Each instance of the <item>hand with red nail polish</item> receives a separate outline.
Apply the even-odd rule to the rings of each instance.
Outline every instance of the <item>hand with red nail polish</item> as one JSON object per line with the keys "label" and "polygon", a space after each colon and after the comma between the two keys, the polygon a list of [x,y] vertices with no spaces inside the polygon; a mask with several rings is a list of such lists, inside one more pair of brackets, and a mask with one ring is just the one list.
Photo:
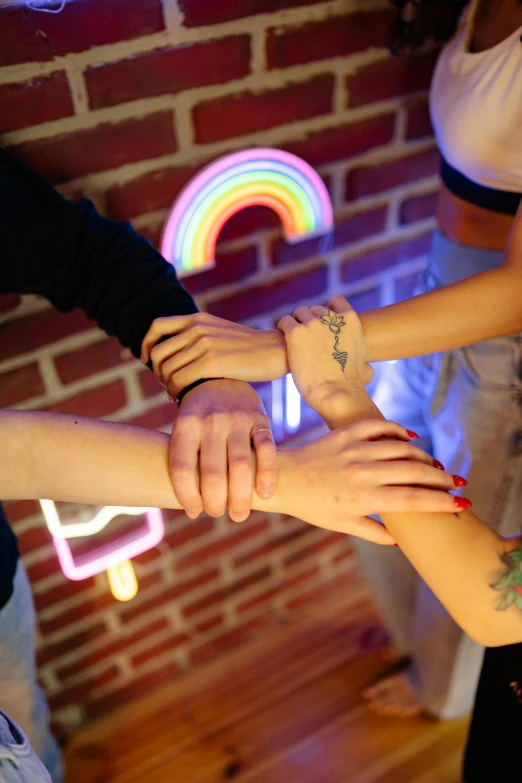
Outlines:
{"label": "hand with red nail polish", "polygon": [[435,459],[434,458],[433,463],[434,467],[442,471],[445,471],[444,465],[439,461]]}
{"label": "hand with red nail polish", "polygon": [[472,505],[472,503],[469,499],[461,497],[455,497],[454,500],[455,506],[461,510],[469,509]]}
{"label": "hand with red nail polish", "polygon": [[463,487],[467,486],[468,483],[466,479],[462,477],[457,475],[453,475],[453,479],[455,486],[460,488]]}

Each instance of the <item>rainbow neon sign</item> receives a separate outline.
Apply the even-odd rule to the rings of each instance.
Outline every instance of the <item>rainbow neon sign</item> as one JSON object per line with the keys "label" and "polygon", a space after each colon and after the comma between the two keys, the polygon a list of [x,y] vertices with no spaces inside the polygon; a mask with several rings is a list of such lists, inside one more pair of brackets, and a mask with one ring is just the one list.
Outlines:
{"label": "rainbow neon sign", "polygon": [[295,155],[275,149],[261,148],[242,151],[224,156],[202,170],[182,191],[167,217],[161,242],[161,251],[164,257],[175,266],[179,276],[210,269],[215,263],[215,247],[220,232],[226,222],[238,211],[254,205],[263,205],[271,208],[280,216],[287,241],[294,242],[313,234],[325,233],[333,227],[333,213],[329,194],[322,180],[311,166]]}
{"label": "rainbow neon sign", "polygon": [[[164,537],[164,525],[160,509],[150,508],[104,507],[94,518],[87,522],[63,523],[60,519],[54,502],[50,500],[40,500],[42,511],[53,540],[61,567],[65,575],[72,580],[82,580],[107,570],[110,586],[114,597],[122,601],[129,600],[136,595],[138,588],[135,572],[130,559],[157,545]],[[112,519],[120,515],[138,516],[146,515],[146,530],[142,533],[131,533],[115,542],[107,543],[91,554],[74,558],[69,543],[70,539],[95,535],[105,529]]]}

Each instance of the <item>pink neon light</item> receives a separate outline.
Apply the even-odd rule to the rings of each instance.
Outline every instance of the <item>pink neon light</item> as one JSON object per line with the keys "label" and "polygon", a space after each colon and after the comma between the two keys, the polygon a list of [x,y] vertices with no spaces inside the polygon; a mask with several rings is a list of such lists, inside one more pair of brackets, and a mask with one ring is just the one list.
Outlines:
{"label": "pink neon light", "polygon": [[99,547],[98,552],[93,555],[83,555],[75,562],[67,538],[52,537],[63,572],[70,580],[79,581],[107,570],[146,551],[160,543],[164,535],[164,527],[162,515],[160,509],[152,509],[146,513],[147,523],[149,529],[145,536],[141,533],[130,534],[122,540]]}

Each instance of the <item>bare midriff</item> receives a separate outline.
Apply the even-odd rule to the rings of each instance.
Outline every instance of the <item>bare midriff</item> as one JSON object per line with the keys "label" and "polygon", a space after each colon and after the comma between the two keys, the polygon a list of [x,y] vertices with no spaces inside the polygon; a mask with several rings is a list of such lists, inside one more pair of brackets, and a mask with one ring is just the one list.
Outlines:
{"label": "bare midriff", "polygon": [[437,213],[438,227],[442,234],[461,244],[483,249],[494,250],[504,250],[514,218],[513,216],[498,213],[472,204],[454,195],[442,183],[438,201]]}

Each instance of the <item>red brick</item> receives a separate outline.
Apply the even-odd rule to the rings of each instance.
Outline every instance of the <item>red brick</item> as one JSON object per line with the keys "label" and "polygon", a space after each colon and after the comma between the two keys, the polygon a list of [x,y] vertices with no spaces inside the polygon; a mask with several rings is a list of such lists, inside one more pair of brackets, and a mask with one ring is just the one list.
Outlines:
{"label": "red brick", "polygon": [[23,7],[12,9],[0,9],[0,66],[36,60],[50,60],[59,55],[83,51],[92,47],[147,35],[164,29],[161,0],[142,0],[136,5],[129,5],[128,0],[78,0],[66,3],[60,14],[46,14]]}
{"label": "red brick", "polygon": [[49,545],[52,541],[51,536],[46,526],[42,524],[42,525],[28,529],[21,533],[17,533],[17,539],[21,554],[24,556],[36,550]]}
{"label": "red brick", "polygon": [[110,383],[78,394],[73,397],[66,399],[46,407],[45,410],[51,412],[69,414],[76,414],[96,418],[109,415],[123,407],[126,403],[126,395],[124,382],[121,380],[117,380]]}
{"label": "red brick", "polygon": [[379,273],[392,268],[406,261],[414,260],[427,254],[431,241],[431,232],[420,235],[408,240],[391,244],[368,252],[353,259],[349,259],[342,264],[341,271],[342,282],[347,283],[356,281]]}
{"label": "red brick", "polygon": [[0,360],[11,358],[37,349],[71,335],[94,327],[95,323],[87,318],[83,312],[79,310],[67,315],[62,314],[50,309],[11,321],[0,325]]}
{"label": "red brick", "polygon": [[263,520],[254,524],[248,524],[244,523],[239,530],[234,533],[212,542],[186,555],[179,560],[176,565],[178,570],[182,570],[188,567],[201,564],[211,558],[218,558],[222,553],[239,545],[249,539],[258,536],[268,529],[268,520]]}
{"label": "red brick", "polygon": [[165,394],[165,390],[162,384],[158,381],[156,379],[153,373],[147,369],[139,374],[140,387],[145,397],[150,397],[162,392]]}
{"label": "red brick", "polygon": [[86,655],[72,664],[56,669],[56,675],[63,682],[84,670],[123,650],[128,649],[131,645],[135,644],[160,631],[165,630],[170,626],[166,618],[159,618],[159,619],[140,627],[137,631],[112,637],[109,643],[98,648],[94,647],[86,646]]}
{"label": "red brick", "polygon": [[276,213],[268,207],[260,206],[253,206],[240,211],[230,218],[223,228],[219,236],[219,242],[224,242],[246,236],[264,229],[268,230],[280,227],[280,220]]}
{"label": "red brick", "polygon": [[92,67],[86,70],[86,80],[91,108],[96,109],[138,99],[164,94],[175,94],[187,89],[223,83],[246,76],[250,71],[250,37],[246,34],[206,42],[158,50],[109,64]]}
{"label": "red brick", "polygon": [[218,626],[223,625],[224,621],[224,617],[221,613],[217,615],[212,617],[195,624],[194,629],[199,633],[204,633]]}
{"label": "red brick", "polygon": [[134,359],[128,350],[122,347],[120,343],[114,338],[109,338],[82,348],[62,354],[55,359],[55,363],[58,374],[63,383],[67,384],[89,376],[97,372],[108,369]]}
{"label": "red brick", "polygon": [[15,294],[0,294],[0,313],[9,312],[16,309],[21,302],[22,301],[20,296]]}
{"label": "red brick", "polygon": [[6,407],[16,405],[24,401],[42,394],[45,390],[44,384],[37,364],[34,363],[0,374],[0,407]]}
{"label": "red brick", "polygon": [[217,579],[219,575],[218,568],[210,568],[185,581],[177,581],[176,584],[150,599],[130,607],[121,611],[120,616],[123,622],[129,622],[135,619],[141,615],[149,612],[184,595],[201,586]]}
{"label": "red brick", "polygon": [[318,166],[359,155],[371,149],[387,145],[393,138],[395,126],[395,115],[388,113],[364,120],[331,128],[310,134],[304,140],[289,143],[284,145],[284,149],[301,157],[313,166]]}
{"label": "red brick", "polygon": [[328,74],[313,77],[307,82],[291,84],[282,88],[255,93],[246,92],[201,103],[193,108],[196,141],[203,144],[234,137],[317,116],[328,114],[332,111],[333,103],[334,77]]}
{"label": "red brick", "polygon": [[239,293],[211,303],[208,308],[209,313],[231,320],[238,321],[260,314],[272,311],[301,299],[319,297],[326,290],[328,269],[324,266],[317,266],[312,269],[297,275],[270,283],[265,285],[243,290]]}
{"label": "red brick", "polygon": [[319,568],[315,567],[305,572],[299,574],[291,579],[286,580],[276,587],[270,590],[265,591],[251,598],[237,606],[237,612],[240,614],[262,604],[271,604],[273,598],[288,589],[304,582],[309,581],[319,574]]}
{"label": "red brick", "polygon": [[176,663],[170,662],[160,667],[156,667],[153,671],[140,677],[135,677],[129,684],[116,688],[109,693],[99,697],[95,694],[91,694],[91,698],[87,704],[83,703],[87,716],[92,719],[106,715],[116,705],[122,705],[135,700],[140,696],[152,691],[180,674],[180,670]]}
{"label": "red brick", "polygon": [[440,161],[439,153],[436,147],[422,152],[392,161],[371,166],[362,166],[351,170],[347,175],[345,196],[347,200],[355,200],[363,197],[381,192],[434,175],[438,172]]}
{"label": "red brick", "polygon": [[428,102],[424,101],[420,103],[411,104],[407,110],[406,127],[406,139],[417,139],[432,136],[434,132],[431,119]]}
{"label": "red brick", "polygon": [[57,710],[67,705],[68,706],[76,702],[90,701],[97,688],[104,686],[117,679],[119,674],[119,668],[116,666],[111,666],[103,672],[89,678],[77,685],[63,689],[58,693],[48,699],[52,710]]}
{"label": "red brick", "polygon": [[162,641],[148,649],[141,652],[131,657],[131,662],[132,666],[137,667],[156,657],[172,650],[179,646],[189,638],[186,634],[176,634]]}
{"label": "red brick", "polygon": [[327,256],[330,249],[343,246],[380,233],[385,229],[387,213],[387,207],[378,207],[378,208],[351,216],[336,225],[332,235],[325,235],[293,244],[287,243],[281,240],[275,243],[273,251],[273,264],[278,265],[284,265],[319,255]]}
{"label": "red brick", "polygon": [[125,120],[118,123],[105,123],[92,128],[54,136],[50,138],[27,142],[10,148],[11,152],[17,155],[52,184],[58,184],[87,174],[120,167],[126,164],[175,152],[177,148],[171,112],[158,112],[142,118]]}
{"label": "red brick", "polygon": [[40,618],[39,624],[40,630],[44,635],[49,634],[62,629],[71,624],[92,615],[96,612],[101,612],[109,606],[114,604],[114,598],[109,591],[106,593],[95,597],[91,597],[86,601],[48,619],[44,619]]}
{"label": "red brick", "polygon": [[159,429],[172,424],[176,414],[175,409],[172,402],[168,402],[151,409],[136,417],[127,420],[126,423],[135,426],[150,429]]}
{"label": "red brick", "polygon": [[287,605],[289,609],[294,609],[307,607],[310,604],[321,602],[326,599],[331,595],[338,595],[356,584],[360,579],[359,574],[355,571],[350,571],[349,573],[340,575],[335,578],[329,580],[321,585],[316,585],[312,589],[301,594],[291,599]]}
{"label": "red brick", "polygon": [[41,509],[37,500],[25,500],[21,501],[3,501],[4,510],[9,521],[12,523],[22,520],[26,518],[40,513]]}
{"label": "red brick", "polygon": [[356,72],[347,76],[348,106],[350,108],[417,92],[429,90],[432,75],[438,54],[437,52],[429,52],[422,55],[391,57],[363,66]]}
{"label": "red brick", "polygon": [[108,634],[107,625],[103,622],[99,622],[90,627],[74,634],[54,644],[45,644],[38,652],[38,662],[40,666],[50,661],[54,661],[62,656],[74,651],[82,647],[87,647],[95,640]]}
{"label": "red brick", "polygon": [[386,11],[373,13],[361,12],[332,17],[325,20],[291,27],[272,28],[268,31],[267,42],[267,61],[269,69],[284,68],[303,63],[335,57],[341,57],[357,52],[364,51],[372,47],[386,47],[393,12]]}
{"label": "red brick", "polygon": [[138,232],[141,236],[148,240],[153,247],[160,250],[162,232],[163,228],[163,222],[156,222],[156,224],[145,227],[141,227]]}
{"label": "red brick", "polygon": [[190,660],[194,663],[201,663],[215,657],[241,645],[251,640],[264,631],[275,626],[277,622],[276,618],[270,614],[265,614],[248,622],[225,633],[193,650],[190,654]]}
{"label": "red brick", "polygon": [[255,245],[235,251],[225,252],[217,250],[216,257],[216,265],[213,269],[189,276],[183,279],[184,286],[193,296],[223,285],[245,279],[257,272],[258,264],[258,253]]}
{"label": "red brick", "polygon": [[180,0],[180,7],[184,15],[184,26],[190,27],[216,24],[248,16],[264,13],[271,13],[288,8],[317,4],[326,0],[219,0]]}
{"label": "red brick", "polygon": [[33,584],[35,584],[42,579],[56,573],[63,573],[60,564],[56,555],[53,555],[46,560],[32,564],[33,565],[26,566],[26,570],[29,580]]}
{"label": "red brick", "polygon": [[418,289],[422,282],[422,273],[420,272],[415,273],[415,274],[403,277],[396,281],[395,300],[398,301],[411,297],[418,293]]}
{"label": "red brick", "polygon": [[239,567],[250,562],[255,559],[269,555],[276,550],[297,539],[310,534],[314,531],[314,527],[303,524],[303,526],[287,534],[279,536],[268,541],[260,546],[250,550],[234,559],[234,566]]}
{"label": "red brick", "polygon": [[174,167],[153,171],[141,176],[122,185],[117,185],[108,190],[106,197],[107,216],[117,220],[124,220],[145,213],[165,208],[170,207],[182,189],[201,168],[201,166],[186,166]]}
{"label": "red brick", "polygon": [[204,517],[192,523],[184,525],[173,530],[165,536],[165,541],[174,553],[176,549],[181,547],[185,544],[209,533],[213,531],[216,525],[215,519],[208,517]]}
{"label": "red brick", "polygon": [[0,85],[0,133],[19,129],[68,116],[74,114],[74,108],[65,72],[57,72],[48,76],[34,79],[30,81]]}
{"label": "red brick", "polygon": [[[35,605],[39,612],[73,596],[90,591],[95,585],[95,581],[93,577],[79,581],[73,581],[69,580],[64,577],[61,584],[53,588],[48,589],[42,592],[33,593]],[[49,533],[47,535],[49,541]]]}
{"label": "red brick", "polygon": [[399,220],[401,224],[408,224],[431,217],[436,215],[438,199],[438,193],[429,193],[423,195],[415,196],[405,200],[401,203]]}
{"label": "red brick", "polygon": [[322,536],[319,541],[310,544],[302,549],[287,556],[284,560],[284,565],[289,566],[301,561],[302,560],[315,555],[319,552],[344,538],[344,534],[335,532],[336,533],[329,533]]}
{"label": "red brick", "polygon": [[271,574],[271,567],[267,565],[255,572],[222,587],[200,598],[195,602],[184,607],[182,613],[185,618],[188,618],[207,608],[223,601],[227,598],[238,593],[256,583],[266,580]]}

